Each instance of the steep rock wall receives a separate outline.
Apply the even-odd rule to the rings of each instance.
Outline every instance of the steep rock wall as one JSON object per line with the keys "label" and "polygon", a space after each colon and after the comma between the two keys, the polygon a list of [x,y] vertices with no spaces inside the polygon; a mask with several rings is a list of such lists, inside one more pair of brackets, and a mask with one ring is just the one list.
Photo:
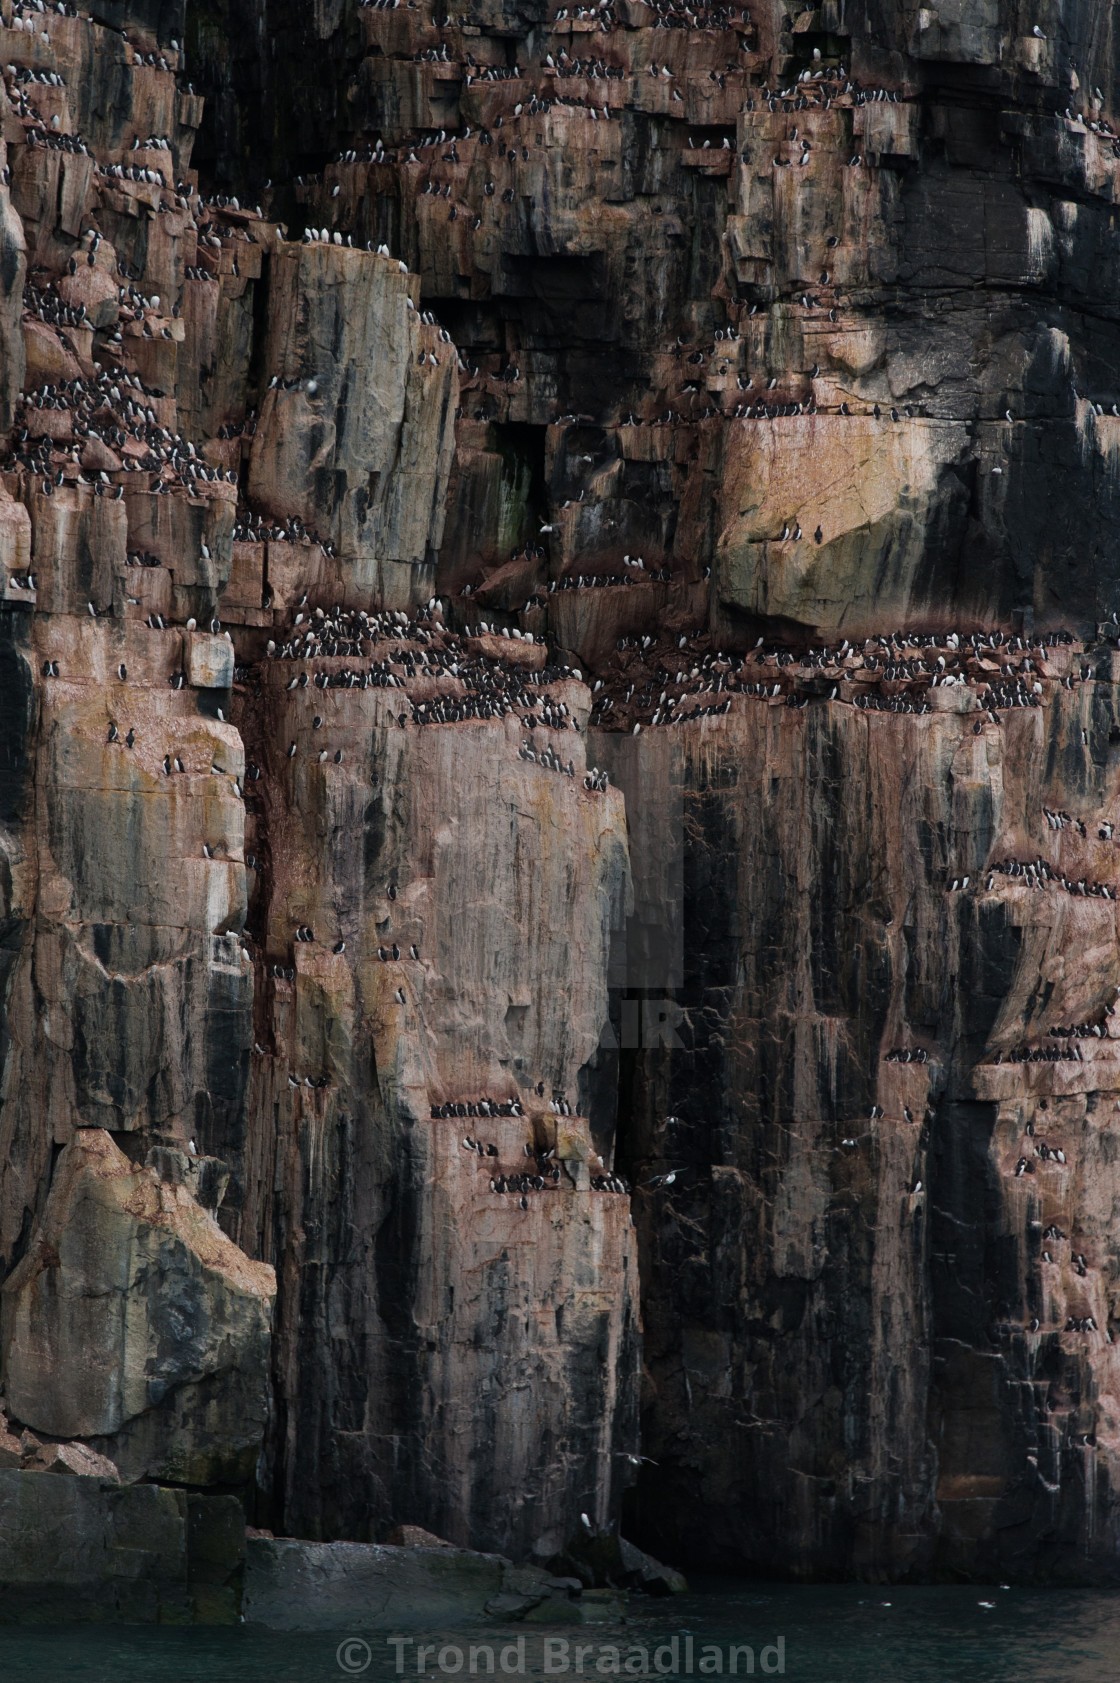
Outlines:
{"label": "steep rock wall", "polygon": [[205,1193],[207,1161],[176,1153],[179,1176],[167,1175],[166,1151],[154,1153],[157,1167],[135,1169],[103,1130],[81,1129],[61,1153],[41,1225],[26,1256],[4,1283],[4,1367],[7,1405],[28,1426],[60,1438],[89,1440],[111,1454],[124,1475],[197,1485],[240,1481],[252,1474],[269,1411],[267,1364],[274,1273],[269,1265],[247,1261],[192,1194]]}
{"label": "steep rock wall", "polygon": [[[77,1140],[102,1128],[143,1176],[199,1209],[229,1172],[216,1218],[249,1267],[277,1269],[259,1515],[308,1536],[378,1539],[398,1520],[477,1546],[551,1557],[580,1521],[610,1527],[637,1472],[639,1291],[645,1329],[640,1472],[626,1520],[674,1556],[792,1573],[1107,1578],[1115,1573],[1114,1080],[1117,563],[1114,44],[1102,11],[785,8],[429,6],[105,7],[87,19],[7,7],[0,347],[11,427],[2,468],[5,990],[0,1237],[11,1299],[21,1301]],[[168,1434],[158,1399],[143,1413],[146,1446]],[[230,1438],[234,1389],[215,1416]]]}
{"label": "steep rock wall", "polygon": [[[1115,1548],[1115,1241],[1112,1237],[1116,940],[1114,902],[990,868],[992,861],[1046,859],[1071,882],[1108,879],[1112,841],[1097,838],[1116,798],[1112,681],[975,731],[971,711],[923,719],[747,701],[722,720],[683,726],[673,775],[685,803],[685,976],[679,1049],[644,1055],[631,1098],[639,1157],[656,1171],[686,1170],[670,1194],[644,1194],[648,1453],[636,1510],[651,1532],[700,1558],[770,1560],[792,1573],[979,1571],[1041,1577],[1108,1576]],[[1049,829],[1044,811],[1076,788],[1089,836]],[[1052,1030],[1096,1022],[1104,1035],[1072,1042]],[[1029,1046],[1063,1060],[1012,1063]]]}
{"label": "steep rock wall", "polygon": [[[624,816],[617,792],[588,787],[582,746],[589,701],[579,673],[526,647],[522,666],[485,640],[465,644],[422,604],[431,594],[454,443],[455,347],[418,312],[419,286],[394,256],[290,241],[257,210],[201,195],[189,159],[202,101],[186,84],[166,16],[17,11],[4,17],[14,193],[9,245],[32,252],[22,301],[22,256],[6,290],[27,356],[3,363],[16,411],[3,466],[6,942],[3,1093],[4,1396],[13,1425],[97,1446],[127,1477],[241,1485],[265,1519],[305,1534],[378,1539],[402,1519],[522,1556],[556,1554],[584,1511],[610,1525],[636,1441],[637,1261],[628,1197],[606,1184],[614,1104],[591,1121],[578,1104],[607,1014],[607,957],[630,894]],[[528,761],[513,697],[565,731],[565,767]]]}

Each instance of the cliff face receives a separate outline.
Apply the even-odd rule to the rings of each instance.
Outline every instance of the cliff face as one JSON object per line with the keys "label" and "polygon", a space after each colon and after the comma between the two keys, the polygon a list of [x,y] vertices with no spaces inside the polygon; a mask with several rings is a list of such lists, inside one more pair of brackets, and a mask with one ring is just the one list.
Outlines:
{"label": "cliff face", "polygon": [[[251,1475],[268,1415],[266,1374],[273,1270],[245,1259],[200,1205],[215,1178],[209,1161],[155,1147],[152,1166],[136,1170],[104,1131],[80,1127],[59,1160],[35,1244],[5,1281],[5,1398],[14,1416],[56,1437],[88,1440],[111,1452],[123,1474],[202,1486]],[[175,1409],[161,1406],[171,1393]]]}
{"label": "cliff face", "polygon": [[[1117,1522],[1110,1481],[1116,1429],[1113,1267],[1115,903],[1076,885],[1110,880],[1111,840],[1100,839],[1115,777],[1113,690],[1090,682],[1077,694],[999,717],[947,710],[924,718],[746,702],[684,743],[671,772],[685,798],[686,967],[678,1048],[644,1056],[629,1103],[643,1160],[688,1170],[667,1199],[645,1193],[646,1451],[660,1463],[639,1494],[638,1512],[656,1536],[708,1558],[766,1559],[794,1572],[990,1572],[1074,1578],[1106,1574]],[[1055,792],[1085,815],[1087,835],[1047,827]],[[1051,876],[1019,863],[1048,860]]]}
{"label": "cliff face", "polygon": [[473,1546],[550,1559],[580,1525],[625,1522],[674,1558],[802,1573],[1109,1577],[1116,1553],[1120,1378],[1113,1352],[1117,947],[1114,909],[1120,611],[1115,52],[1104,13],[649,5],[534,6],[102,4],[89,17],[3,1],[6,172],[0,184],[3,991],[0,1223],[4,1405],[11,1424],[108,1454],[123,1473],[201,1488],[243,1480],[259,1520],[303,1536],[378,1540],[403,1521]]}
{"label": "cliff face", "polygon": [[[206,1488],[259,1475],[264,1518],[302,1534],[377,1539],[402,1518],[520,1555],[556,1553],[584,1511],[609,1525],[636,1437],[637,1265],[628,1197],[606,1186],[614,1105],[592,1120],[578,1102],[607,1016],[607,957],[630,895],[624,812],[616,790],[586,787],[587,686],[541,645],[456,637],[429,609],[455,443],[458,359],[396,256],[287,242],[260,212],[202,198],[189,163],[202,100],[188,89],[165,18],[80,18],[52,12],[8,19],[11,170],[9,334],[27,355],[4,362],[14,420],[5,467],[6,965],[3,1132],[4,1398],[13,1425],[97,1447],[122,1473]],[[530,707],[567,751],[553,768],[520,750]]]}

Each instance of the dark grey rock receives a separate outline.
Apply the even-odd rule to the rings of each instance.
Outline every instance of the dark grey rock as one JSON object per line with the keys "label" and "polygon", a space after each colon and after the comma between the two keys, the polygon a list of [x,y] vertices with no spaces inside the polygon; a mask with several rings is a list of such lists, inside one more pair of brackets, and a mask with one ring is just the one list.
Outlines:
{"label": "dark grey rock", "polygon": [[0,1470],[0,1623],[39,1623],[59,1619],[101,1622],[186,1622],[190,1616],[187,1576],[187,1498],[185,1493],[150,1485],[119,1487],[100,1479]]}
{"label": "dark grey rock", "polygon": [[671,1567],[666,1566],[624,1539],[619,1538],[620,1559],[629,1586],[657,1596],[685,1593],[689,1587],[683,1574]]}
{"label": "dark grey rock", "polygon": [[489,1604],[502,1595],[505,1563],[500,1557],[463,1550],[409,1548],[340,1542],[318,1543],[298,1540],[247,1538],[244,1613],[247,1622],[287,1630],[398,1629],[485,1621]]}

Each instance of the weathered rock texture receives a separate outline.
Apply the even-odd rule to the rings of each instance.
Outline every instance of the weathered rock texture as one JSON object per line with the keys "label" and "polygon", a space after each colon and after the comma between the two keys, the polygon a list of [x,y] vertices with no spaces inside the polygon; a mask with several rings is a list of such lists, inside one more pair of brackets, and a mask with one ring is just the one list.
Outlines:
{"label": "weathered rock texture", "polygon": [[[813,1574],[1115,1578],[1120,1510],[1116,1067],[1120,416],[1115,47],[1103,7],[937,8],[491,4],[111,4],[89,19],[3,4],[7,173],[0,185],[0,475],[3,977],[0,1242],[5,1278],[5,1400],[13,1426],[86,1441],[136,1474],[204,1486],[263,1447],[251,1499],[269,1525],[313,1539],[377,1542],[399,1523],[514,1557],[560,1558],[580,1519],[610,1528],[629,1486],[631,1533],[670,1559]],[[273,1267],[269,1419],[243,1406],[257,1374]],[[111,1339],[94,1332],[91,1293],[110,1280],[121,1316]]]}
{"label": "weathered rock texture", "polygon": [[417,576],[434,577],[434,560],[443,533],[445,497],[455,438],[449,420],[458,393],[453,359],[427,359],[428,339],[411,303],[420,289],[390,261],[371,262],[368,253],[318,244],[288,247],[274,257],[267,301],[269,333],[264,345],[264,370],[280,382],[265,397],[249,464],[248,495],[275,515],[296,517],[333,539],[347,559],[344,582],[348,599],[366,604],[376,597],[395,607],[409,604]]}
{"label": "weathered rock texture", "polygon": [[503,1592],[503,1569],[510,1570],[500,1557],[458,1550],[382,1547],[349,1543],[307,1544],[292,1540],[250,1539],[248,1545],[245,1614],[247,1621],[276,1628],[338,1630],[351,1627],[390,1629],[479,1622],[485,1618],[487,1606]]}
{"label": "weathered rock texture", "polygon": [[[374,1541],[398,1523],[425,1523],[449,1539],[551,1557],[585,1513],[611,1523],[637,1440],[637,1256],[627,1195],[608,1186],[614,1104],[587,1112],[608,1006],[608,955],[626,920],[630,889],[623,799],[586,785],[587,689],[579,673],[533,644],[519,668],[483,639],[466,648],[437,615],[414,613],[433,593],[456,441],[458,356],[396,255],[294,241],[261,212],[201,193],[190,154],[203,109],[179,58],[183,19],[117,12],[4,14],[12,178],[6,305],[27,360],[3,359],[15,413],[2,466],[5,972],[0,1247],[5,1262],[2,1379],[12,1429],[104,1453],[122,1475],[202,1488],[232,1485],[283,1531]],[[526,761],[515,700],[564,728],[565,772]],[[420,732],[413,707],[450,717],[469,687],[490,697],[465,719]]]}
{"label": "weathered rock texture", "polygon": [[0,1470],[0,1623],[104,1622],[155,1623],[236,1623],[241,1613],[246,1544],[241,1506],[234,1496],[202,1496],[141,1483],[121,1489],[96,1477],[57,1477],[41,1472]]}
{"label": "weathered rock texture", "polygon": [[252,1474],[267,1418],[269,1327],[275,1275],[267,1264],[248,1261],[183,1185],[162,1183],[153,1169],[133,1167],[104,1130],[81,1129],[59,1158],[42,1220],[27,1253],[4,1282],[3,1335],[6,1396],[11,1413],[35,1431],[99,1442],[125,1474],[199,1485],[236,1481]]}

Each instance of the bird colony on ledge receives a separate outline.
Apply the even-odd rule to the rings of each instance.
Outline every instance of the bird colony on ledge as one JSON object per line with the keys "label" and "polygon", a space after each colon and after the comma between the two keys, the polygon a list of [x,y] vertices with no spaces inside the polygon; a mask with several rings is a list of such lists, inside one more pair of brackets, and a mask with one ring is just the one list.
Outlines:
{"label": "bird colony on ledge", "polygon": [[268,0],[269,55],[236,5],[193,20],[179,0],[0,0],[0,898],[0,1468],[62,1457],[104,1477],[239,1494],[252,1524],[296,1537],[380,1542],[397,1524],[567,1572],[574,1538],[616,1528],[681,1563],[797,1575],[1115,1580],[1120,1526],[1120,1054],[1120,843],[1120,237],[1119,73],[1100,1],[889,11],[632,0],[520,8],[510,0]]}

